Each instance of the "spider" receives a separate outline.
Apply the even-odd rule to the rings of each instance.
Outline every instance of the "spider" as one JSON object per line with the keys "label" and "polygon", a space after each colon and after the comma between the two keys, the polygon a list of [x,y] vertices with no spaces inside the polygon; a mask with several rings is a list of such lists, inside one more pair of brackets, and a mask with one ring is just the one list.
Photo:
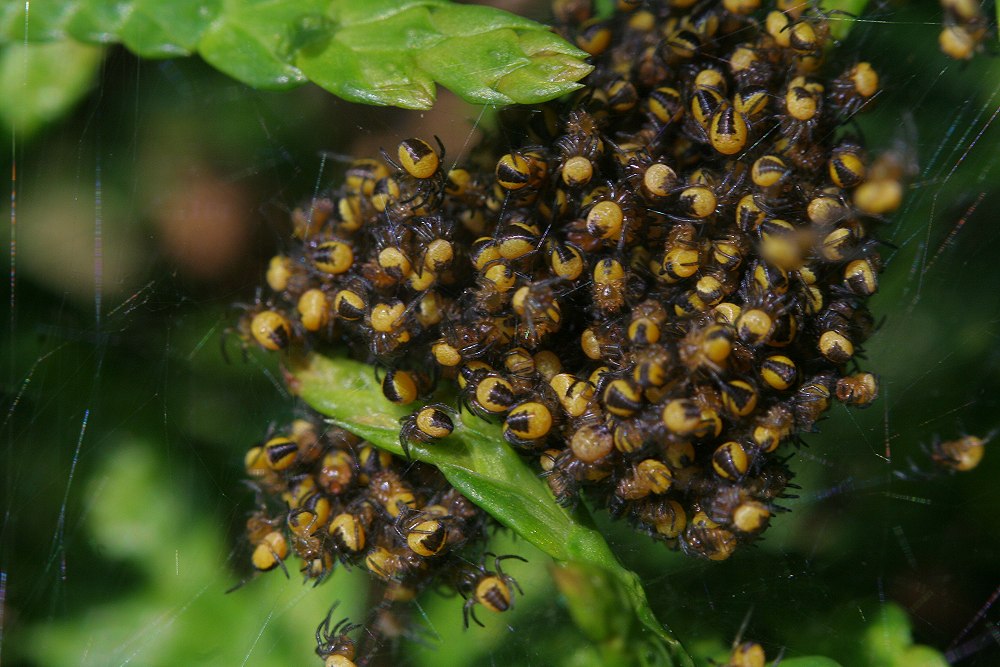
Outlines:
{"label": "spider", "polygon": [[259,287],[252,304],[237,304],[236,307],[244,312],[235,327],[227,327],[223,332],[220,342],[223,358],[229,362],[226,344],[230,335],[236,334],[240,342],[241,352],[245,361],[252,341],[267,351],[278,351],[287,348],[292,341],[294,332],[291,320],[271,304],[270,300],[264,301]]}
{"label": "spider", "polygon": [[401,198],[397,201],[397,205],[417,213],[428,212],[438,207],[443,199],[447,180],[445,172],[442,168],[445,150],[440,138],[434,136],[439,150],[435,150],[428,142],[418,138],[405,139],[397,147],[397,161],[392,159],[387,151],[382,151],[383,159],[396,169],[402,178],[403,192]]}
{"label": "spider", "polygon": [[348,618],[343,618],[331,627],[331,621],[333,613],[339,605],[339,600],[331,606],[326,616],[316,629],[316,654],[324,660],[325,667],[355,667],[354,658],[356,654],[356,643],[346,635],[351,632],[363,626],[359,624],[351,624]]}
{"label": "spider", "polygon": [[399,441],[405,455],[410,458],[409,449],[412,439],[425,443],[447,437],[454,429],[453,417],[458,413],[452,408],[440,403],[425,405],[415,412],[401,419],[401,428],[399,434]]}
{"label": "spider", "polygon": [[482,628],[486,626],[475,616],[475,608],[477,604],[497,613],[505,612],[513,607],[512,586],[523,596],[523,591],[514,578],[502,571],[501,561],[508,559],[516,559],[526,563],[526,559],[516,555],[498,556],[488,551],[484,556],[493,556],[495,572],[488,570],[481,564],[460,574],[458,589],[466,600],[463,609],[463,617],[465,628],[469,626],[469,617]]}

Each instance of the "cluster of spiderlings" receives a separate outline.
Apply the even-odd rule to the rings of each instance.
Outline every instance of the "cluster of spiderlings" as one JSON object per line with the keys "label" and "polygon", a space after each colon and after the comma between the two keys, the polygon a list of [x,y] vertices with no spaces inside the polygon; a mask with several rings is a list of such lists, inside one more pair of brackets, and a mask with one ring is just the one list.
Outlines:
{"label": "cluster of spiderlings", "polygon": [[302,562],[301,571],[307,579],[321,580],[330,574],[338,562],[348,566],[363,566],[373,576],[385,583],[384,605],[409,601],[420,591],[437,583],[454,589],[466,598],[465,614],[475,619],[475,606],[480,605],[497,612],[510,608],[516,583],[499,569],[492,571],[467,559],[471,552],[481,554],[486,536],[488,516],[454,489],[434,467],[394,457],[342,429],[326,425],[317,419],[296,419],[286,431],[250,448],[245,457],[245,469],[259,492],[259,506],[247,522],[246,536],[253,547],[251,563],[258,572],[287,567],[284,562],[293,551]]}
{"label": "cluster of spiderlings", "polygon": [[970,60],[976,53],[982,51],[986,38],[990,32],[990,22],[978,0],[940,0],[944,15],[943,27],[939,37],[939,45],[942,52],[952,58],[959,60]]}
{"label": "cluster of spiderlings", "polygon": [[[770,12],[756,0],[621,2],[611,18],[593,18],[590,2],[567,0],[555,3],[557,30],[592,55],[596,68],[572,100],[513,110],[503,123],[528,135],[514,149],[494,138],[478,148],[477,162],[445,170],[443,147],[410,138],[382,160],[358,160],[349,166],[343,185],[293,213],[296,240],[288,252],[273,259],[266,278],[273,294],[244,317],[243,332],[266,348],[336,345],[384,369],[383,394],[398,404],[416,404],[439,382],[452,382],[464,405],[485,419],[502,420],[505,439],[539,464],[558,501],[572,505],[583,492],[653,537],[689,554],[721,561],[765,530],[791,478],[781,446],[812,430],[835,398],[862,408],[878,395],[877,378],[856,368],[863,344],[875,327],[865,301],[876,291],[881,264],[875,230],[902,199],[901,166],[890,154],[869,160],[860,139],[845,132],[846,122],[876,99],[880,80],[869,62],[837,59],[827,16],[807,3],[783,2]],[[403,429],[402,440],[438,438],[433,415],[416,413]]]}

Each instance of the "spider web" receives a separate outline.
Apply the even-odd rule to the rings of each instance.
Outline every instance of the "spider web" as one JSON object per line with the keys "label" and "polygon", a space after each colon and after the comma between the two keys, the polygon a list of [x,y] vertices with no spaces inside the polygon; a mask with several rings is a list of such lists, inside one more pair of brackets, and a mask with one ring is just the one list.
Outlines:
{"label": "spider web", "polygon": [[[361,620],[370,590],[359,572],[342,572],[316,589],[272,572],[229,594],[248,552],[240,533],[252,499],[242,484],[242,452],[272,424],[287,421],[292,406],[268,357],[223,361],[218,342],[232,318],[230,303],[251,298],[268,257],[280,248],[288,211],[344,169],[339,155],[372,155],[408,136],[440,135],[455,162],[473,145],[482,114],[444,94],[433,114],[353,107],[310,88],[276,94],[248,90],[191,61],[140,62],[119,50],[105,61],[98,88],[74,114],[30,139],[4,129],[3,173],[9,174],[10,197],[1,210],[9,243],[9,293],[1,347],[3,520],[0,526],[0,662],[8,664],[311,664],[314,628],[335,599],[340,613]],[[914,170],[904,206],[882,230],[888,262],[871,309],[885,320],[867,347],[866,367],[881,375],[883,396],[865,412],[836,406],[793,463],[802,491],[758,545],[721,564],[697,562],[672,553],[619,525],[603,525],[624,562],[641,575],[657,614],[681,636],[726,644],[739,633],[763,643],[770,657],[822,652],[823,642],[853,641],[839,629],[872,613],[872,602],[893,601],[908,612],[917,641],[941,649],[955,665],[989,665],[1000,660],[996,599],[1000,596],[997,477],[1000,459],[989,451],[981,468],[964,476],[928,475],[930,443],[967,433],[986,435],[998,425],[1000,377],[1000,229],[994,219],[1000,203],[1000,62],[988,54],[966,64],[947,60],[936,51],[939,8],[891,5],[859,22],[848,42],[881,73],[885,92],[857,127],[872,148],[904,150]],[[493,550],[525,555],[531,563],[509,567],[527,593],[508,616],[485,619],[488,628],[462,631],[459,601],[430,594],[419,601],[395,655],[410,665],[570,664],[581,641],[548,578],[545,556],[502,535]]]}

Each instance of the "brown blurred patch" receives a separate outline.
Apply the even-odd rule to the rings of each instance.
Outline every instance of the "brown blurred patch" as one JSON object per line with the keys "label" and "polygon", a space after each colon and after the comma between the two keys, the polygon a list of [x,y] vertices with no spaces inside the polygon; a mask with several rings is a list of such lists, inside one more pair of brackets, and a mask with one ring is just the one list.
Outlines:
{"label": "brown blurred patch", "polygon": [[221,178],[204,165],[196,165],[173,177],[152,213],[153,222],[159,233],[163,255],[186,277],[208,282],[218,281],[230,274],[240,265],[251,250],[254,229],[257,225],[257,217],[250,194],[242,188]]}

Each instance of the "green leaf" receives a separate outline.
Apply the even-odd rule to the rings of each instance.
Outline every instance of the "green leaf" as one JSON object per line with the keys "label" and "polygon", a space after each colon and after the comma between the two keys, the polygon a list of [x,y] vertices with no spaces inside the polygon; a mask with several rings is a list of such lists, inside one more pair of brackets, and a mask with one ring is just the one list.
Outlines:
{"label": "green leaf", "polygon": [[949,663],[940,652],[928,646],[922,645],[914,645],[907,648],[898,655],[892,667],[948,667]]}
{"label": "green leaf", "polygon": [[894,667],[945,667],[949,663],[940,652],[927,646],[913,644],[910,618],[904,609],[893,603],[886,603],[879,606],[873,623],[864,630],[861,645],[866,663],[872,667],[887,665]]}
{"label": "green leaf", "polygon": [[132,3],[128,0],[115,0],[107,2],[85,0],[78,5],[80,10],[73,13],[66,24],[66,28],[70,35],[79,40],[87,42],[108,43],[118,41],[117,36],[132,10]]}
{"label": "green leaf", "polygon": [[[524,460],[503,441],[500,427],[464,412],[451,436],[431,444],[413,443],[410,448],[412,458],[436,465],[457,489],[503,524],[559,562],[573,566],[556,576],[573,614],[585,632],[596,638],[612,664],[639,650],[645,665],[692,665],[691,660],[672,633],[653,616],[638,577],[619,563],[604,539],[583,511],[571,513],[556,503],[546,485]],[[312,354],[288,359],[288,383],[291,390],[334,423],[397,455],[403,454],[399,441],[399,421],[413,410],[387,402],[371,367],[352,360]],[[621,608],[630,608],[634,622],[622,627]],[[593,599],[622,600],[621,605],[591,605]]]}
{"label": "green leaf", "polygon": [[322,16],[330,0],[299,0],[292,2],[285,0],[225,0],[223,11],[205,32],[198,47],[199,52],[205,60],[225,73],[254,87],[280,89],[300,85],[308,79],[290,62],[295,35],[303,21],[315,16]]}
{"label": "green leaf", "polygon": [[785,667],[841,667],[841,663],[826,657],[820,656],[806,656],[802,657],[791,658],[782,660],[780,664]]}
{"label": "green leaf", "polygon": [[[944,667],[947,663],[941,653],[929,647],[913,644],[910,620],[905,610],[895,603],[872,599],[855,601],[838,609],[827,619],[813,627],[796,627],[797,637],[812,649],[828,654],[844,665],[857,665],[861,667],[907,667],[919,665],[923,667]],[[828,632],[831,627],[836,628],[836,634]]]}
{"label": "green leaf", "polygon": [[578,562],[557,562],[552,569],[553,578],[565,600],[575,624],[593,644],[598,657],[590,663],[603,666],[640,664],[649,666],[674,664],[665,644],[650,637],[642,637],[634,626],[637,617],[620,612],[632,606],[625,588],[619,585],[612,571],[591,564]]}
{"label": "green leaf", "polygon": [[[479,36],[456,36],[434,47],[423,49],[418,56],[421,67],[425,69],[437,80],[452,89],[465,88],[473,99],[486,103],[505,105],[513,103],[513,99],[496,90],[497,83],[504,76],[529,64],[528,58],[519,48],[516,31],[511,30],[501,30],[492,34],[492,40],[484,40]],[[469,77],[469,72],[476,72],[476,81]]]}
{"label": "green leaf", "polygon": [[469,102],[487,104],[537,103],[573,90],[592,67],[585,63],[586,55],[536,22],[486,6],[459,5],[441,0],[171,0],[52,0],[47,3],[10,3],[0,8],[0,42],[49,41],[70,38],[96,43],[120,42],[142,57],[163,58],[198,53],[209,63],[234,78],[257,88],[284,89],[310,81],[350,101],[419,109],[429,108],[435,100],[437,83],[445,85]]}
{"label": "green leaf", "polygon": [[385,44],[406,44],[408,48],[417,50],[433,46],[447,38],[431,21],[431,14],[427,7],[417,6],[396,13],[376,21],[371,21],[348,25],[338,32],[338,41],[348,48],[358,53],[369,52],[379,52],[387,50]]}
{"label": "green leaf", "polygon": [[595,15],[601,18],[607,18],[613,15],[616,8],[616,4],[615,0],[595,0],[594,4],[595,8]]}
{"label": "green leaf", "polygon": [[906,613],[898,606],[894,604],[882,604],[873,613],[873,621],[863,630],[861,647],[865,654],[866,662],[871,665],[892,664],[895,658],[912,644],[912,639],[910,623]]}
{"label": "green leaf", "polygon": [[581,86],[573,82],[589,73],[589,66],[581,64],[578,60],[558,54],[535,57],[532,62],[500,78],[496,85],[497,91],[512,99],[531,104],[539,103],[577,89]]}
{"label": "green leaf", "polygon": [[87,93],[96,80],[104,50],[102,48],[70,42],[56,42],[47,44],[12,44],[0,48],[0,118],[22,136],[28,136],[43,125],[61,116]]}
{"label": "green leaf", "polygon": [[10,2],[0,7],[0,40],[18,43],[25,41],[49,41],[67,38],[65,25],[79,4],[74,0],[51,0],[50,2],[40,3]]}
{"label": "green leaf", "polygon": [[327,43],[322,51],[312,52],[306,49],[298,55],[297,64],[310,80],[327,90],[347,100],[378,105],[390,105],[413,109],[424,109],[432,107],[435,97],[435,85],[433,79],[413,62],[411,54],[407,51],[391,52],[356,52],[336,39]]}
{"label": "green leaf", "polygon": [[580,87],[575,82],[587,74],[591,68],[572,55],[564,41],[552,34],[544,33],[523,35],[511,29],[503,29],[489,33],[490,39],[486,40],[481,35],[457,36],[435,46],[421,50],[418,56],[421,67],[430,73],[435,79],[454,90],[465,90],[467,95],[479,102],[496,104],[535,103],[555,97]]}
{"label": "green leaf", "polygon": [[190,55],[195,51],[202,36],[209,24],[220,12],[222,0],[171,0],[167,3],[160,0],[138,0],[120,30],[122,42],[131,50],[141,56],[151,58],[160,58]]}
{"label": "green leaf", "polygon": [[861,16],[868,4],[868,0],[827,0],[823,4],[823,10],[829,14],[831,33],[836,39],[844,39],[849,33],[856,23],[856,18]]}
{"label": "green leaf", "polygon": [[564,562],[553,565],[552,574],[557,586],[562,594],[572,602],[568,606],[576,624],[593,643],[604,643],[628,636],[629,628],[629,616],[614,613],[629,604],[623,597],[606,570],[580,563],[569,563]]}
{"label": "green leaf", "polygon": [[445,36],[466,37],[477,35],[482,35],[495,31],[505,29],[534,32],[538,31],[539,25],[533,21],[507,12],[498,11],[486,6],[478,5],[441,5],[433,10],[433,20],[436,27]]}
{"label": "green leaf", "polygon": [[332,3],[327,14],[339,24],[348,25],[356,25],[371,22],[381,21],[391,17],[398,13],[403,12],[415,7],[450,6],[449,0],[372,0],[368,2],[361,2],[357,0],[346,0]]}

